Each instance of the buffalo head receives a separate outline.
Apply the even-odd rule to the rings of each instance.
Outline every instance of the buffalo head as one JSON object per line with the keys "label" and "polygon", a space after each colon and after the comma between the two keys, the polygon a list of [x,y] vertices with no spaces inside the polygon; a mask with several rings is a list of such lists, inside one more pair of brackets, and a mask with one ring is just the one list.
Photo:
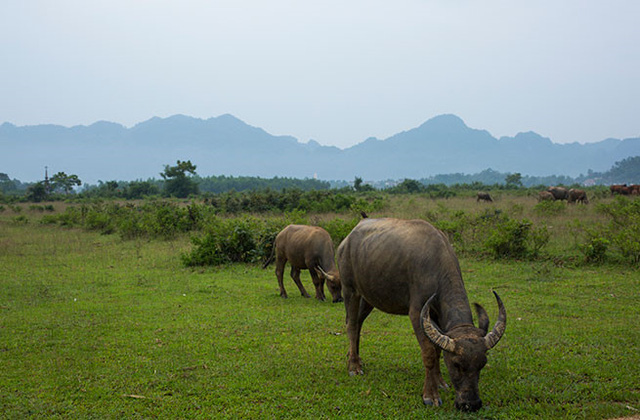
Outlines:
{"label": "buffalo head", "polygon": [[478,411],[482,405],[478,389],[480,371],[487,363],[486,352],[497,344],[506,329],[506,311],[498,294],[494,292],[499,308],[498,319],[492,331],[488,333],[489,319],[485,310],[479,304],[475,304],[478,319],[479,329],[470,324],[462,324],[455,326],[445,333],[441,333],[439,329],[430,317],[431,304],[436,295],[432,296],[423,307],[421,314],[422,325],[426,335],[434,345],[444,351],[444,360],[456,393],[455,400],[455,407],[463,411]]}
{"label": "buffalo head", "polygon": [[324,271],[319,264],[316,268],[317,274],[325,278],[329,291],[333,298],[333,303],[342,302],[343,300],[341,292],[342,290],[339,272],[336,270],[334,274],[330,274]]}

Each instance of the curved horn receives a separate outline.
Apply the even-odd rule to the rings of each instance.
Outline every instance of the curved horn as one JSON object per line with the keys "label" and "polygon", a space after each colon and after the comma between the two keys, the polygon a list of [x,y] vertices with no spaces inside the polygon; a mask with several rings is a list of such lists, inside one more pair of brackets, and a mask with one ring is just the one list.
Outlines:
{"label": "curved horn", "polygon": [[477,303],[474,303],[475,309],[477,314],[478,322],[478,326],[483,332],[485,336],[486,336],[488,332],[489,322],[489,318],[486,311],[482,306]]}
{"label": "curved horn", "polygon": [[487,349],[490,349],[496,345],[501,338],[505,331],[506,327],[506,310],[498,294],[494,291],[495,296],[499,307],[499,312],[498,319],[491,332],[484,337],[484,341]]}
{"label": "curved horn", "polygon": [[422,323],[423,329],[428,338],[437,346],[443,350],[450,352],[455,352],[456,348],[455,341],[446,335],[439,332],[430,317],[430,307],[432,302],[436,295],[434,293],[429,299],[422,308],[420,316]]}
{"label": "curved horn", "polygon": [[319,264],[316,266],[316,270],[318,270],[321,274],[323,276],[328,280],[334,282],[336,281],[335,276],[333,276],[325,272]]}

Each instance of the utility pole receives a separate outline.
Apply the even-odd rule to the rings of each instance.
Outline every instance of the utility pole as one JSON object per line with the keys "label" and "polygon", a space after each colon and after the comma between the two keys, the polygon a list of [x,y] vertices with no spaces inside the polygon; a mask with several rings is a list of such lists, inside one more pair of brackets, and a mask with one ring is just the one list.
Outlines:
{"label": "utility pole", "polygon": [[45,191],[47,195],[50,193],[50,184],[48,176],[48,166],[45,166],[45,176],[44,183]]}

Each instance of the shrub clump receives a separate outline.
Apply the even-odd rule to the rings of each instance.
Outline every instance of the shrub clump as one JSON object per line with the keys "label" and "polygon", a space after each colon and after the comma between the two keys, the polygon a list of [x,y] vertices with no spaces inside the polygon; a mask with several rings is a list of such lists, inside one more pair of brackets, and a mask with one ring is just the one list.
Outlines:
{"label": "shrub clump", "polygon": [[640,263],[640,200],[631,200],[625,197],[618,197],[612,204],[602,204],[598,206],[597,211],[609,217],[609,223],[603,228],[602,237],[608,240],[624,259],[634,264]]}
{"label": "shrub clump", "polygon": [[591,236],[587,241],[587,242],[580,247],[585,256],[585,261],[591,263],[603,263],[606,259],[606,254],[610,244],[609,240],[605,238],[597,236]]}
{"label": "shrub clump", "polygon": [[204,229],[205,233],[200,236],[195,236],[190,239],[193,245],[192,250],[181,257],[183,264],[190,267],[197,266],[221,265],[231,263],[254,263],[266,259],[270,254],[275,236],[283,227],[283,220],[279,223],[266,221],[250,217],[228,219],[215,219]]}

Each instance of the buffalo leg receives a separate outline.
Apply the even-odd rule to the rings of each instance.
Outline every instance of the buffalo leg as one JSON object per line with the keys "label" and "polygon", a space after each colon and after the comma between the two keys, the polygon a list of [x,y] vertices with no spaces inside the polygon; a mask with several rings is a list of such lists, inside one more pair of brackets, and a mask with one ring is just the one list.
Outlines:
{"label": "buffalo leg", "polygon": [[310,296],[305,289],[300,279],[300,269],[292,266],[291,271],[291,277],[299,289],[303,297],[309,298]]}
{"label": "buffalo leg", "polygon": [[371,310],[367,312],[366,308],[361,311],[361,297],[350,290],[345,290],[344,296],[347,324],[347,335],[349,340],[348,371],[351,376],[356,375],[363,374],[359,352],[359,345],[362,322]]}
{"label": "buffalo leg", "polygon": [[440,352],[429,340],[421,326],[420,313],[420,309],[410,308],[409,315],[413,329],[421,349],[422,358],[425,369],[425,381],[423,389],[423,401],[425,405],[434,405],[438,406],[443,403],[439,395],[438,388],[440,386],[446,387],[441,374],[439,364],[439,360]]}
{"label": "buffalo leg", "polygon": [[276,260],[276,274],[280,291],[280,296],[284,298],[288,298],[287,293],[285,289],[283,280],[284,270],[286,262],[286,259],[282,259],[278,258]]}
{"label": "buffalo leg", "polygon": [[313,284],[314,284],[316,292],[316,299],[320,300],[321,301],[325,301],[324,288],[324,277],[319,276],[315,269],[311,268],[313,269],[309,269]]}
{"label": "buffalo leg", "polygon": [[364,298],[360,298],[360,302],[358,316],[358,323],[359,327],[358,331],[358,335],[360,335],[362,325],[365,320],[372,311],[375,308],[367,302]]}

